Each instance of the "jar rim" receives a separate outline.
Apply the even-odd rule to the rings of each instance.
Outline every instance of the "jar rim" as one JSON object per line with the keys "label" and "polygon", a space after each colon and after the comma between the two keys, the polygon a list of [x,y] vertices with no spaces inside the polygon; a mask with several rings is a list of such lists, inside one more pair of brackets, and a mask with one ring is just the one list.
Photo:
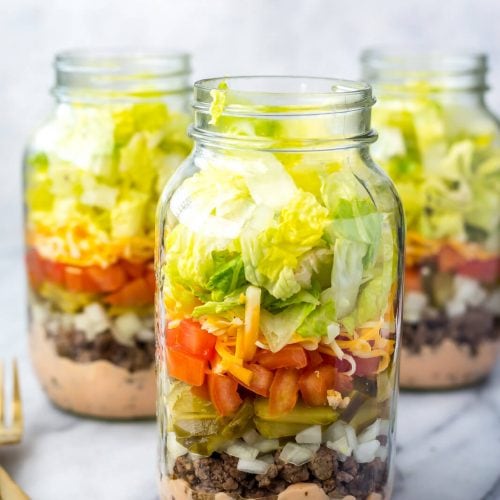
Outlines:
{"label": "jar rim", "polygon": [[[256,116],[270,115],[274,116],[285,115],[332,113],[370,107],[374,104],[371,85],[363,81],[313,76],[250,75],[208,78],[196,81],[194,85],[195,109],[203,109],[211,106],[213,99],[213,93],[218,90],[230,94],[232,102],[226,102],[223,111],[223,115]],[[221,88],[221,84],[227,84],[227,88]]]}
{"label": "jar rim", "polygon": [[186,92],[190,91],[189,77],[191,70],[191,58],[188,53],[179,51],[167,51],[156,49],[129,49],[124,47],[105,49],[73,49],[60,52],[55,57],[56,82],[53,92],[59,100],[71,100],[75,95],[80,99],[92,101],[100,97],[116,99],[155,99],[164,94]]}

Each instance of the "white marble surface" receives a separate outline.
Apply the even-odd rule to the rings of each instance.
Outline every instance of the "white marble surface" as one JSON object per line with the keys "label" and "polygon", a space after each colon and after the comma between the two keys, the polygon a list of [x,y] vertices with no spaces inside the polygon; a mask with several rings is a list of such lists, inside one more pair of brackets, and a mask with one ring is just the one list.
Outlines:
{"label": "white marble surface", "polygon": [[[6,468],[35,500],[156,500],[156,431],[154,422],[111,423],[81,419],[58,411],[49,404],[33,376],[26,349],[22,265],[18,248],[0,248],[0,358],[8,359],[16,355],[20,363],[26,423],[25,439],[20,446],[0,449],[0,464]],[[500,365],[496,372],[489,383],[479,388],[446,393],[424,394],[404,393],[399,400],[397,476],[394,500],[500,500]]]}

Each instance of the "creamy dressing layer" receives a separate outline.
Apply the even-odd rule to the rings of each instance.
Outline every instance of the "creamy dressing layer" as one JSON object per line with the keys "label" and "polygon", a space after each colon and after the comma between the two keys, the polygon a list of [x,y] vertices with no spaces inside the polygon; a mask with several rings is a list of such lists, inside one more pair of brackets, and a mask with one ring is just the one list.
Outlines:
{"label": "creamy dressing layer", "polygon": [[95,361],[87,363],[78,363],[66,358],[58,356],[51,341],[41,327],[33,327],[30,334],[30,347],[33,363],[39,379],[45,391],[53,402],[61,408],[72,412],[101,418],[122,419],[153,417],[155,414],[156,380],[154,364],[147,370],[142,370],[132,373],[107,361]]}

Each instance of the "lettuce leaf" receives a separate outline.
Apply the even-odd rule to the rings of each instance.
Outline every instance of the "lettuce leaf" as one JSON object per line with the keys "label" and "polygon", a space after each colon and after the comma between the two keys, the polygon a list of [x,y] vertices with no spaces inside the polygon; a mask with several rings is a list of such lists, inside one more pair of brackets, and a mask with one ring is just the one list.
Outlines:
{"label": "lettuce leaf", "polygon": [[302,324],[297,331],[298,334],[304,337],[321,337],[326,335],[328,326],[336,321],[337,314],[336,312],[335,303],[331,300],[329,300],[320,305],[306,317]]}

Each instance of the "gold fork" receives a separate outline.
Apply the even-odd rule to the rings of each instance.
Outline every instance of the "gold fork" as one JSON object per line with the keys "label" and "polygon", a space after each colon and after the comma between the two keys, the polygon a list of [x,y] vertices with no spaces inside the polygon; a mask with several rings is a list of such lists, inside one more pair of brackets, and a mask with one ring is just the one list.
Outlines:
{"label": "gold fork", "polygon": [[13,384],[11,408],[11,414],[10,423],[6,422],[5,417],[5,408],[6,406],[4,400],[3,366],[0,361],[0,445],[20,443],[23,433],[23,414],[20,393],[20,389],[17,365],[16,359],[13,362]]}

